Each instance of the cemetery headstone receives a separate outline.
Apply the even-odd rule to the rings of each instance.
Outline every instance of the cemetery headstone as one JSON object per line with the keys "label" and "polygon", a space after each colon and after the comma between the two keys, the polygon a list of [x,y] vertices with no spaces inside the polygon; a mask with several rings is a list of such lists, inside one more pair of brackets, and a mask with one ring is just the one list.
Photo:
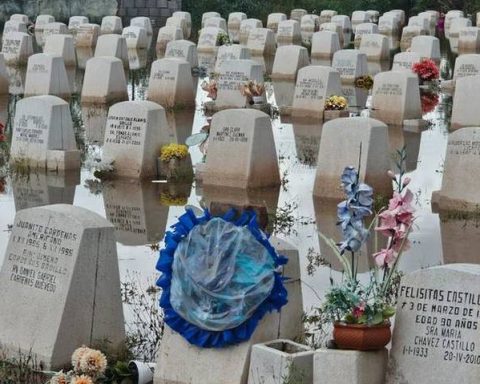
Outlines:
{"label": "cemetery headstone", "polygon": [[301,45],[302,39],[301,31],[299,22],[295,20],[285,20],[280,22],[279,23],[277,29],[277,44],[280,48],[282,46],[295,44],[296,45]]}
{"label": "cemetery headstone", "polygon": [[40,168],[54,170],[78,170],[80,166],[80,153],[77,149],[70,111],[68,103],[55,96],[48,95],[29,97],[17,102],[13,129],[10,161],[14,164],[20,164],[34,168]]}
{"label": "cemetery headstone", "polygon": [[94,57],[88,61],[86,66],[81,96],[81,100],[82,104],[107,104],[119,101],[128,100],[127,85],[124,72],[123,63],[120,59],[113,57]]}
{"label": "cemetery headstone", "polygon": [[274,79],[295,80],[298,70],[308,65],[309,65],[309,58],[307,48],[295,45],[289,45],[287,46],[282,46],[277,48],[271,76]]}
{"label": "cemetery headstone", "polygon": [[229,187],[242,189],[279,186],[280,180],[277,157],[270,118],[265,113],[251,109],[232,109],[215,113],[211,125],[211,132],[209,138],[209,147],[206,162],[206,168],[203,180],[204,185],[210,185],[220,187]]}
{"label": "cemetery headstone", "polygon": [[183,40],[183,33],[181,29],[177,27],[171,26],[166,26],[159,29],[156,45],[156,49],[157,57],[160,58],[164,57],[167,44],[172,41],[177,40]]}
{"label": "cemetery headstone", "polygon": [[250,31],[257,28],[262,28],[263,26],[261,20],[256,19],[252,18],[248,18],[250,19],[245,19],[241,21],[239,33],[239,43],[242,45],[246,46],[247,44]]}
{"label": "cemetery headstone", "polygon": [[9,75],[6,68],[5,63],[4,57],[2,53],[0,53],[0,95],[8,95],[9,93]]}
{"label": "cemetery headstone", "polygon": [[337,33],[329,31],[321,31],[313,34],[312,40],[311,55],[311,59],[327,59],[331,60],[335,52],[339,51],[341,49],[340,45],[340,41]]}
{"label": "cemetery headstone", "polygon": [[100,33],[103,34],[122,34],[123,28],[122,21],[120,17],[118,16],[103,16],[100,28]]}
{"label": "cemetery headstone", "polygon": [[323,113],[326,99],[331,96],[341,94],[341,82],[339,73],[332,68],[321,66],[307,66],[300,69],[298,73],[292,109],[292,117],[311,117],[323,119]]}
{"label": "cemetery headstone", "polygon": [[400,52],[395,55],[393,60],[392,71],[403,71],[412,72],[412,65],[421,61],[421,55],[415,52]]}
{"label": "cemetery headstone", "polygon": [[191,29],[192,25],[191,14],[188,12],[178,11],[174,11],[171,17],[184,19],[186,22],[186,32],[184,32],[184,37],[185,39],[189,39],[191,34]]}
{"label": "cemetery headstone", "polygon": [[453,99],[453,103],[451,121],[451,129],[455,130],[464,127],[475,127],[480,126],[480,101],[477,95],[478,88],[480,85],[480,75],[458,78],[455,83],[455,94]]}
{"label": "cemetery headstone", "polygon": [[46,369],[58,370],[70,364],[70,356],[79,345],[89,345],[100,340],[108,339],[113,348],[117,348],[124,342],[125,334],[116,245],[112,224],[95,213],[82,208],[69,205],[60,204],[28,209],[17,212],[0,275],[0,286],[3,294],[0,298],[1,317],[0,322],[0,340],[13,356],[18,356],[18,352],[28,354]]}
{"label": "cemetery headstone", "polygon": [[333,16],[337,15],[337,11],[331,10],[322,10],[320,13],[320,24],[326,23],[330,23]]}
{"label": "cemetery headstone", "polygon": [[390,384],[405,383],[417,384],[431,382],[442,384],[457,382],[472,384],[477,382],[480,372],[476,347],[480,341],[478,326],[480,299],[480,267],[475,264],[450,264],[416,271],[402,277],[399,293],[388,373],[386,382]]}
{"label": "cemetery headstone", "polygon": [[189,62],[192,68],[198,67],[198,62],[197,49],[196,44],[187,40],[175,40],[168,43],[166,48],[165,55],[166,58],[177,58],[185,60]]}
{"label": "cemetery headstone", "polygon": [[354,47],[357,49],[360,47],[362,36],[366,34],[374,34],[378,33],[378,27],[376,24],[370,23],[363,23],[357,25],[355,31]]}
{"label": "cemetery headstone", "polygon": [[174,58],[165,58],[157,60],[152,63],[147,93],[148,93],[148,100],[156,102],[166,108],[181,107],[195,107],[195,97],[190,63],[182,59]]}
{"label": "cemetery headstone", "polygon": [[227,32],[227,24],[225,19],[221,17],[213,17],[207,19],[204,24],[204,28],[209,27],[214,27],[219,28],[225,32]]}
{"label": "cemetery headstone", "polygon": [[83,16],[72,16],[69,18],[68,29],[75,34],[81,24],[84,24],[89,23],[89,19],[87,17]]}
{"label": "cemetery headstone", "polygon": [[138,178],[148,178],[157,176],[157,161],[161,147],[167,143],[165,139],[168,128],[164,107],[150,101],[125,101],[113,105],[109,110],[105,134],[103,153],[104,160],[108,162],[114,161],[115,167],[115,172],[119,177]]}
{"label": "cemetery headstone", "polygon": [[49,15],[38,15],[35,22],[35,31],[42,32],[45,25],[46,24],[52,23],[55,22],[55,18],[53,16]]}
{"label": "cemetery headstone", "polygon": [[476,27],[465,27],[460,29],[459,33],[458,48],[458,54],[462,55],[470,53],[480,53],[480,28]]}
{"label": "cemetery headstone", "polygon": [[200,53],[216,53],[218,46],[217,42],[219,35],[221,32],[220,28],[209,27],[201,29],[200,35],[198,40],[197,51]]}
{"label": "cemetery headstone", "polygon": [[477,179],[469,176],[472,175],[478,165],[478,160],[480,152],[480,128],[476,127],[465,127],[457,130],[449,134],[444,167],[441,189],[432,193],[432,205],[440,211],[476,211],[479,203]]}
{"label": "cemetery headstone", "polygon": [[352,33],[352,25],[350,20],[348,16],[344,15],[336,15],[331,18],[331,22],[332,22],[340,26],[342,30],[342,34],[343,48],[348,48],[349,44],[350,45]]}
{"label": "cemetery headstone", "polygon": [[250,52],[248,48],[237,44],[231,45],[224,45],[219,47],[218,50],[215,66],[215,72],[219,72],[220,67],[223,62],[230,60],[241,60],[250,59]]}
{"label": "cemetery headstone", "polygon": [[374,79],[374,84],[372,92],[372,107],[371,116],[387,124],[398,125],[403,125],[405,120],[420,120],[422,117],[422,113],[418,78],[416,74],[403,71],[397,72],[393,71],[383,72],[377,74]]}
{"label": "cemetery headstone", "polygon": [[46,24],[44,25],[43,34],[43,41],[45,41],[47,37],[51,36],[52,35],[56,35],[60,34],[61,35],[65,35],[69,34],[67,26],[63,23],[59,22],[51,22],[53,23]]}
{"label": "cemetery headstone", "polygon": [[217,12],[204,12],[202,16],[202,28],[206,27],[205,26],[205,22],[208,18],[217,17],[221,17],[221,15]]}
{"label": "cemetery headstone", "polygon": [[33,53],[33,39],[29,34],[21,32],[13,32],[4,37],[2,47],[2,54],[4,55],[5,63],[8,65],[14,66],[16,65],[21,66],[27,64],[28,59]]}
{"label": "cemetery headstone", "polygon": [[417,36],[413,38],[411,44],[410,51],[418,53],[424,58],[429,58],[433,60],[438,64],[440,63],[441,54],[440,51],[440,43],[439,39],[433,36],[425,36]]}
{"label": "cemetery headstone", "polygon": [[247,19],[247,15],[245,13],[241,12],[233,12],[229,14],[228,19],[228,32],[230,39],[233,43],[238,43],[239,41],[239,37],[241,21]]}
{"label": "cemetery headstone", "polygon": [[122,60],[124,67],[128,68],[129,64],[128,55],[128,51],[126,41],[124,37],[118,34],[103,34],[98,38],[97,45],[95,51],[95,57],[108,56],[117,58]]}
{"label": "cemetery headstone", "polygon": [[65,67],[75,67],[77,62],[76,60],[74,40],[72,36],[68,35],[51,35],[46,38],[45,42],[44,53],[60,56],[63,58]]}
{"label": "cemetery headstone", "polygon": [[[386,174],[390,167],[390,155],[388,135],[388,127],[383,123],[377,120],[363,117],[353,117],[349,118],[340,118],[327,122],[323,126],[317,163],[317,169],[313,192],[314,196],[323,199],[334,199],[339,200],[343,198],[344,193],[338,181],[338,175],[342,173],[346,166],[357,166],[360,160],[359,166],[362,171],[360,175],[361,180],[372,187],[377,194],[387,197],[392,195],[392,181]],[[336,156],[340,152],[343,156]]]}
{"label": "cemetery headstone", "polygon": [[389,48],[388,39],[384,35],[378,34],[367,34],[362,37],[359,50],[367,56],[367,60],[376,61],[384,61],[389,59]]}
{"label": "cemetery headstone", "polygon": [[356,28],[359,24],[368,23],[370,22],[370,18],[366,11],[354,11],[352,14],[351,21],[353,33],[356,33]]}
{"label": "cemetery headstone", "polygon": [[44,53],[40,53],[30,56],[28,62],[25,85],[25,97],[44,95],[54,95],[66,100],[69,100],[71,96],[71,92],[64,62],[62,57]]}
{"label": "cemetery headstone", "polygon": [[263,84],[263,69],[261,65],[252,60],[227,60],[222,62],[219,67],[219,74],[217,82],[218,92],[217,98],[215,102],[216,107],[220,109],[233,108],[243,108],[247,106],[248,98],[241,93],[241,88],[246,82],[250,80],[254,81],[258,84]]}
{"label": "cemetery headstone", "polygon": [[356,50],[339,50],[333,55],[332,66],[333,69],[337,70],[340,74],[342,82],[347,83],[354,83],[355,79],[361,76],[368,74],[367,56],[363,53]]}
{"label": "cemetery headstone", "polygon": [[77,30],[76,37],[76,47],[95,47],[97,43],[98,35],[99,37],[100,25],[87,23],[79,26]]}
{"label": "cemetery headstone", "polygon": [[283,13],[272,13],[268,15],[267,22],[267,28],[271,29],[274,33],[278,33],[278,27],[279,23],[285,20],[287,20],[287,16]]}
{"label": "cemetery headstone", "polygon": [[276,49],[275,35],[270,29],[266,28],[258,28],[250,30],[249,37],[247,43],[247,47],[251,54],[252,55],[270,56],[275,55]]}
{"label": "cemetery headstone", "polygon": [[410,25],[403,28],[400,43],[400,48],[402,52],[405,52],[409,50],[411,46],[412,40],[414,37],[424,35],[422,32],[421,28],[417,26],[410,26]]}
{"label": "cemetery headstone", "polygon": [[299,24],[303,16],[305,16],[308,12],[304,9],[292,9],[290,13],[290,19],[293,20],[297,21]]}
{"label": "cemetery headstone", "polygon": [[144,28],[133,26],[123,28],[122,35],[126,40],[128,50],[129,49],[142,49],[147,48],[148,42],[147,34]]}
{"label": "cemetery headstone", "polygon": [[145,29],[146,32],[149,37],[153,34],[152,25],[150,18],[142,16],[137,16],[139,17],[132,18],[130,21],[130,26],[133,27],[139,27]]}
{"label": "cemetery headstone", "polygon": [[472,76],[476,76],[480,74],[480,54],[466,54],[457,57],[455,61],[455,66],[454,70],[453,79],[456,80],[465,77]]}

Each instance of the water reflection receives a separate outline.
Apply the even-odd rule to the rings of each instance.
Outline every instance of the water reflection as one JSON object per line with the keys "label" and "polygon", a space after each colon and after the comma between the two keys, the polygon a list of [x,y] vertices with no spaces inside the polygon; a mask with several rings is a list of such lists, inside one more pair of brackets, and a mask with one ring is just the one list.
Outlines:
{"label": "water reflection", "polygon": [[316,166],[319,149],[323,123],[317,121],[307,120],[296,118],[292,119],[292,124],[296,149],[296,155],[300,163],[309,166]]}
{"label": "water reflection", "polygon": [[10,82],[9,90],[10,94],[15,95],[23,95],[25,88],[26,73],[27,67],[25,66],[7,66],[6,68],[9,76]]}
{"label": "water reflection", "polygon": [[[392,153],[405,147],[406,151],[406,170],[409,172],[414,171],[417,167],[418,158],[419,154],[421,137],[421,133],[417,131],[409,131],[405,129],[401,126],[397,126],[389,125],[389,134],[390,152]],[[395,169],[395,162],[392,157],[392,162],[391,169]]]}
{"label": "water reflection", "polygon": [[253,55],[250,59],[262,65],[263,69],[265,75],[269,76],[272,72],[275,56],[269,55],[261,56],[263,55]]}
{"label": "water reflection", "polygon": [[201,189],[202,199],[204,206],[210,209],[213,214],[222,214],[226,212],[231,208],[240,210],[248,208],[252,209],[256,212],[259,223],[262,228],[267,228],[271,231],[274,225],[274,220],[277,210],[280,191],[279,187],[263,189],[247,190],[210,186],[205,186]]}
{"label": "water reflection", "polygon": [[275,96],[275,100],[276,104],[279,109],[281,114],[291,114],[291,108],[293,104],[294,95],[295,91],[295,81],[291,80],[273,80],[272,82]]}
{"label": "water reflection", "polygon": [[76,47],[77,65],[79,69],[85,70],[87,61],[93,57],[94,57],[94,51],[95,50],[90,47]]}
{"label": "water reflection", "polygon": [[130,70],[136,70],[144,68],[146,68],[147,65],[148,53],[147,49],[128,49],[128,56],[129,66]]}
{"label": "water reflection", "polygon": [[198,52],[198,63],[199,67],[202,67],[206,69],[206,73],[208,74],[214,72],[215,68],[216,60],[216,54],[212,53]]}
{"label": "water reflection", "polygon": [[154,184],[150,181],[128,180],[115,180],[104,183],[103,190],[103,196],[105,207],[106,217],[115,227],[117,239],[121,244],[132,246],[156,243],[163,239],[168,217],[169,207],[161,204],[160,191],[157,184]]}
{"label": "water reflection", "polygon": [[16,212],[23,209],[55,204],[73,204],[75,194],[76,186],[80,184],[80,172],[70,172],[63,174],[52,172],[45,173],[32,173],[29,175],[17,175],[13,176],[11,182],[13,189],[13,193]]}
{"label": "water reflection", "polygon": [[85,137],[87,142],[93,144],[97,144],[102,145],[104,141],[106,125],[108,115],[109,105],[103,104],[90,104],[81,107],[83,123],[84,123]]}
{"label": "water reflection", "polygon": [[169,128],[170,132],[170,138],[169,142],[174,142],[180,144],[185,144],[185,141],[192,133],[193,124],[195,115],[194,111],[188,110],[181,110],[177,111],[167,111],[166,115]]}
{"label": "water reflection", "polygon": [[440,226],[443,255],[443,263],[469,263],[478,264],[480,260],[478,249],[480,249],[480,222],[478,217],[464,219],[456,217],[452,217],[452,214],[444,213],[440,212]]}

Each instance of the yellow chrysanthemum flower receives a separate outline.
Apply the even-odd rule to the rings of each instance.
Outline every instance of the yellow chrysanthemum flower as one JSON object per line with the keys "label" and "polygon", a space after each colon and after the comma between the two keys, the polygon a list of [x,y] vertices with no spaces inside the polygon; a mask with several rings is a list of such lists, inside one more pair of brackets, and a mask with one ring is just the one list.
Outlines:
{"label": "yellow chrysanthemum flower", "polygon": [[170,160],[175,158],[180,160],[186,158],[188,154],[188,147],[185,145],[172,143],[164,146],[161,149],[160,155],[160,159],[165,162],[169,162]]}

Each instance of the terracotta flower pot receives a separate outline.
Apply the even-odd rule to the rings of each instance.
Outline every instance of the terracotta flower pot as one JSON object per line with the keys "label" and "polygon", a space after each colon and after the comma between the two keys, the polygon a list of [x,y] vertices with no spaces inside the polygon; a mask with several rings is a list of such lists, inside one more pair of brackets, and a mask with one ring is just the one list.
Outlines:
{"label": "terracotta flower pot", "polygon": [[376,350],[384,348],[391,341],[391,326],[389,322],[380,325],[372,326],[361,324],[349,324],[337,322],[334,325],[333,335],[335,342],[340,349],[347,349],[363,351]]}

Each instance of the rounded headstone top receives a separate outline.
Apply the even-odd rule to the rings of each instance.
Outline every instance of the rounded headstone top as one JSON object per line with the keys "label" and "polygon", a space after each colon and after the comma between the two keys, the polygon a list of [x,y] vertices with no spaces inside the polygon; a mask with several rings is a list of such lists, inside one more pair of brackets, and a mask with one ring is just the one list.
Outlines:
{"label": "rounded headstone top", "polygon": [[365,117],[347,117],[345,118],[339,118],[329,121],[324,124],[323,129],[337,129],[344,126],[355,126],[360,128],[381,127],[388,129],[388,126],[384,123],[376,119]]}
{"label": "rounded headstone top", "polygon": [[267,114],[261,111],[252,109],[239,108],[237,109],[228,109],[218,112],[214,115],[212,120],[212,124],[217,120],[222,118],[226,118],[228,120],[234,121],[245,122],[246,119],[250,120],[254,120],[258,118],[270,118]]}

